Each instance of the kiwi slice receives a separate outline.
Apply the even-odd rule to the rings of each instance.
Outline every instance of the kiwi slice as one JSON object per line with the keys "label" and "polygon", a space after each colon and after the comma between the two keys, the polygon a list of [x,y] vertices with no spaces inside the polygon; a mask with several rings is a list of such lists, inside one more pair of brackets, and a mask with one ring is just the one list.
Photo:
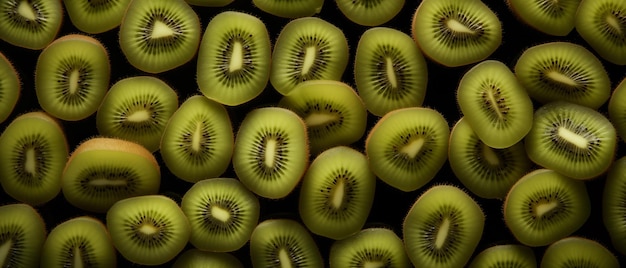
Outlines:
{"label": "kiwi slice", "polygon": [[476,65],[464,74],[457,89],[457,99],[460,109],[467,121],[478,136],[488,146],[501,149],[510,147],[522,140],[530,130],[533,120],[533,106],[530,98],[511,70],[502,62],[494,60],[486,60]]}
{"label": "kiwi slice", "polygon": [[480,0],[424,0],[419,5],[414,15],[412,23],[412,36],[424,54],[432,60],[445,66],[454,67],[466,65],[480,61],[488,57],[500,46],[502,39],[502,27],[498,18],[492,10]]}
{"label": "kiwi slice", "polygon": [[0,267],[39,267],[40,259],[43,245],[46,239],[46,227],[44,221],[38,212],[32,206],[22,203],[17,203],[13,204],[8,204],[0,206],[0,237]]}
{"label": "kiwi slice", "polygon": [[527,1],[523,0],[507,0],[508,7],[520,20],[533,28],[547,34],[557,36],[567,36],[574,28],[577,9],[581,0],[558,0],[560,1],[544,0]]}
{"label": "kiwi slice", "polygon": [[451,131],[449,143],[448,158],[450,166],[453,172],[465,187],[473,193],[483,198],[492,198],[503,199],[513,184],[529,171],[531,167],[531,162],[528,158],[523,143],[519,142],[509,148],[497,149],[490,147],[481,141],[475,132],[463,116],[455,125]]}
{"label": "kiwi slice", "polygon": [[613,246],[620,252],[626,255],[626,218],[624,217],[626,209],[626,157],[622,157],[614,162],[608,173],[604,187],[602,198],[602,212],[604,225],[611,239]]}
{"label": "kiwi slice", "polygon": [[575,28],[582,38],[604,59],[614,64],[621,65],[626,65],[626,2],[622,1],[608,0],[581,0],[576,14],[575,23]]}
{"label": "kiwi slice", "polygon": [[41,267],[116,267],[116,252],[112,242],[108,231],[105,226],[100,220],[86,216],[80,216],[62,222],[51,230],[43,246],[41,261]]}
{"label": "kiwi slice", "polygon": [[546,169],[538,169],[522,177],[511,189],[507,195],[503,206],[505,223],[517,240],[526,245],[535,247],[547,245],[567,236],[580,228],[590,216],[590,200],[584,182],[566,177],[552,170]]}
{"label": "kiwi slice", "polygon": [[42,51],[38,58],[35,73],[35,90],[39,104],[48,113],[63,120],[76,121],[86,118],[96,112],[102,101],[109,87],[110,76],[111,70],[108,53],[101,43],[92,37],[79,34],[71,34],[59,38],[53,42]]}
{"label": "kiwi slice", "polygon": [[256,0],[252,0],[252,2],[256,7],[265,12],[275,16],[287,18],[294,18],[307,17],[312,16],[320,12],[324,4],[324,0]]}
{"label": "kiwi slice", "polygon": [[155,157],[141,145],[128,141],[110,138],[95,137],[82,142],[72,153],[66,165],[61,178],[63,195],[69,203],[84,210],[104,213],[116,202],[125,198],[142,195],[156,194],[160,185],[160,169]]}
{"label": "kiwi slice", "polygon": [[253,267],[258,268],[307,267],[323,267],[324,263],[319,250],[315,242],[308,231],[299,223],[293,220],[287,219],[268,219],[258,224],[251,235],[250,242],[250,255]]}
{"label": "kiwi slice", "polygon": [[615,255],[601,244],[593,240],[581,237],[567,237],[555,242],[548,247],[546,249],[542,258],[540,266],[542,268],[559,267],[587,267],[610,268],[614,268],[621,267]]}
{"label": "kiwi slice", "polygon": [[423,186],[431,180],[446,162],[450,130],[447,121],[438,111],[429,108],[417,107],[399,109],[389,112],[378,121],[369,133],[365,142],[365,150],[371,169],[382,181],[395,188],[407,192],[413,191]]}
{"label": "kiwi slice", "polygon": [[349,51],[346,37],[340,28],[320,18],[314,17],[293,19],[283,27],[277,39],[273,50],[269,81],[276,91],[283,95],[288,93],[298,84],[307,80],[340,80],[348,64]]}
{"label": "kiwi slice", "polygon": [[6,128],[0,137],[0,176],[0,183],[6,194],[21,202],[27,203],[31,205],[38,205],[48,202],[58,195],[61,190],[61,175],[68,156],[68,146],[64,131],[56,120],[44,112],[30,112],[16,117]]}
{"label": "kiwi slice", "polygon": [[401,10],[406,0],[335,0],[336,3],[340,11],[351,21],[358,24],[366,26],[377,26],[387,22],[394,18]]}
{"label": "kiwi slice", "polygon": [[402,241],[392,230],[384,228],[368,228],[360,231],[360,232],[340,241],[336,241],[331,245],[329,260],[331,268],[336,267],[386,267],[407,268],[412,267],[409,259],[404,249],[404,245]]}
{"label": "kiwi slice", "polygon": [[617,132],[623,141],[626,141],[626,78],[624,78],[614,89],[608,103],[608,115],[610,120],[616,129]]}
{"label": "kiwi slice", "polygon": [[190,237],[191,229],[188,219],[175,201],[163,195],[146,195],[123,199],[115,203],[106,213],[106,224],[111,236],[112,241],[115,247],[122,256],[133,263],[144,265],[161,265],[175,258],[185,247]]}
{"label": "kiwi slice", "polygon": [[515,64],[515,74],[519,81],[526,89],[530,97],[542,103],[559,100],[568,101],[596,109],[603,105],[609,98],[611,90],[611,85],[609,77],[601,62],[587,49],[579,45],[567,42],[551,42],[534,46],[525,50]]}
{"label": "kiwi slice", "polygon": [[8,60],[4,54],[0,52],[0,123],[4,122],[12,113],[16,105],[20,95],[21,91],[21,83],[20,78],[18,73],[15,69],[12,63]]}
{"label": "kiwi slice", "polygon": [[482,251],[474,257],[468,268],[503,268],[507,267],[514,268],[537,268],[537,261],[533,250],[527,246],[514,244],[509,244],[507,245],[498,245],[490,247]]}
{"label": "kiwi slice", "polygon": [[232,163],[235,172],[242,183],[253,192],[262,197],[273,199],[283,198],[293,191],[308,167],[309,151],[307,130],[304,121],[296,114],[288,109],[276,107],[266,107],[253,109],[245,117],[241,123],[235,141]]}
{"label": "kiwi slice", "polygon": [[201,27],[198,16],[192,8],[183,0],[133,0],[129,5],[120,26],[119,39],[121,50],[131,65],[142,71],[150,73],[160,73],[173,69],[190,61],[196,54],[200,43]]}
{"label": "kiwi slice", "polygon": [[[359,40],[354,61],[354,77],[357,89],[368,111],[377,116],[381,116],[395,109],[421,106],[424,100],[427,88],[428,74],[426,62],[421,52],[411,37],[398,30],[385,27],[375,27],[365,31]],[[394,1],[385,1],[385,3]]]}
{"label": "kiwi slice", "polygon": [[249,239],[258,222],[260,211],[260,205],[257,197],[236,179],[228,178],[212,178],[196,182],[183,196],[181,206],[191,225],[191,232],[190,243],[199,249],[207,251],[224,252],[235,251],[242,247]]}
{"label": "kiwi slice", "polygon": [[230,118],[225,108],[218,103],[199,95],[195,95],[185,100],[170,118],[163,132],[160,147],[160,153],[165,164],[170,172],[180,179],[190,182],[196,182],[203,179],[217,177],[225,172],[231,161],[234,144],[234,136]]}
{"label": "kiwi slice", "polygon": [[214,252],[204,251],[194,248],[187,250],[178,256],[172,266],[172,268],[206,268],[208,264],[213,268],[244,268],[243,264],[237,258],[232,255],[228,253],[220,252]]}
{"label": "kiwi slice", "polygon": [[609,120],[597,111],[587,107],[563,101],[557,101],[542,106],[535,112],[533,126],[531,130],[525,138],[525,146],[527,154],[532,161],[546,168],[552,169],[566,176],[577,179],[591,179],[603,174],[613,162],[616,149],[617,138],[615,129]]}
{"label": "kiwi slice", "polygon": [[303,222],[310,231],[316,234],[336,240],[343,239],[358,232],[362,228],[366,221],[373,203],[376,184],[376,176],[369,170],[366,156],[350,147],[338,146],[329,149],[321,153],[314,159],[303,178],[299,198],[299,213]]}
{"label": "kiwi slice", "polygon": [[43,0],[33,0],[29,1],[21,0],[5,0],[0,5],[0,37],[5,41],[13,45],[29,49],[38,50],[42,49],[52,42],[55,38],[61,26],[63,19],[63,9],[62,2],[58,0],[51,1]]}
{"label": "kiwi slice", "polygon": [[466,193],[458,187],[450,185],[438,185],[432,187],[422,194],[412,206],[403,222],[403,238],[408,256],[415,267],[463,267],[470,259],[482,235],[485,219],[485,215],[477,203]]}
{"label": "kiwi slice", "polygon": [[233,11],[225,11],[212,18],[204,33],[198,54],[197,81],[201,92],[206,96],[223,104],[233,106],[242,104],[258,96],[265,88],[268,82],[270,73],[271,47],[269,34],[265,25],[260,19],[250,14]]}
{"label": "kiwi slice", "polygon": [[115,28],[120,25],[126,10],[131,1],[132,0],[63,0],[66,10],[73,25],[80,30],[87,33],[96,34],[105,32]]}
{"label": "kiwi slice", "polygon": [[97,112],[96,119],[96,126],[101,135],[129,140],[140,144],[152,152],[159,149],[163,132],[170,118],[178,108],[178,97],[177,92],[159,78],[148,76],[136,76],[122,79],[114,84],[104,98]]}
{"label": "kiwi slice", "polygon": [[352,144],[362,138],[365,132],[367,120],[367,112],[363,102],[357,93],[348,85],[342,82],[330,80],[310,80],[299,84],[279,101],[279,106],[287,108],[293,111],[302,118],[307,126],[309,137],[311,154],[316,155],[324,150],[335,146]]}

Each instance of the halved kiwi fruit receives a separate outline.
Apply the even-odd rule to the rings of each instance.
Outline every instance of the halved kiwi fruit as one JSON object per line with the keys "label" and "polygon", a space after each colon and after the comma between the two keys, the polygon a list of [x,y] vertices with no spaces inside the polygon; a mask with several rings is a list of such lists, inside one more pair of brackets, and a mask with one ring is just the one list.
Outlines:
{"label": "halved kiwi fruit", "polygon": [[626,218],[624,217],[626,209],[626,157],[622,157],[614,162],[608,173],[604,187],[602,198],[602,212],[604,225],[611,239],[614,248],[623,254],[626,254]]}
{"label": "halved kiwi fruit", "polygon": [[340,80],[347,66],[349,55],[347,40],[340,28],[320,18],[314,17],[293,19],[283,27],[277,39],[273,50],[270,74],[270,82],[277,92],[283,95],[288,93],[298,84],[307,80]]}
{"label": "halved kiwi fruit", "polygon": [[65,134],[59,123],[54,118],[43,112],[30,112],[16,117],[5,129],[0,137],[0,176],[0,183],[5,193],[17,200],[32,205],[38,205],[48,202],[58,195],[61,190],[61,177],[68,155],[68,146]]}
{"label": "halved kiwi fruit", "polygon": [[13,64],[7,59],[5,55],[0,52],[0,123],[4,122],[10,115],[12,113],[21,93],[21,83],[20,78],[18,73],[13,66]]}
{"label": "halved kiwi fruit", "polygon": [[275,0],[252,0],[252,2],[256,7],[265,12],[275,16],[287,18],[294,18],[307,17],[312,16],[320,12],[324,4],[324,0],[297,0],[293,1]]}
{"label": "halved kiwi fruit", "polygon": [[249,112],[242,121],[236,136],[232,162],[234,170],[241,182],[253,192],[265,198],[278,199],[287,196],[296,187],[308,166],[309,153],[307,129],[303,120],[296,114],[288,109],[276,107],[267,107],[263,108],[257,108]]}
{"label": "halved kiwi fruit", "polygon": [[580,36],[604,59],[614,64],[621,65],[626,65],[626,2],[622,1],[608,0],[581,0],[576,14],[575,27]]}
{"label": "halved kiwi fruit", "polygon": [[78,34],[70,34],[57,39],[48,46],[40,53],[35,70],[35,89],[40,106],[48,113],[60,119],[71,121],[76,121],[84,119],[96,112],[102,101],[109,87],[111,68],[107,51],[97,39],[86,35]]}
{"label": "halved kiwi fruit", "polygon": [[367,120],[367,112],[363,102],[357,93],[348,85],[342,82],[330,80],[309,80],[296,85],[293,90],[284,96],[279,102],[279,106],[292,110],[302,118],[307,126],[311,153],[316,155],[326,149],[336,146],[345,145],[349,145],[361,139],[365,132]]}
{"label": "halved kiwi fruit", "polygon": [[178,93],[158,77],[146,76],[136,76],[119,80],[112,86],[99,107],[96,117],[96,125],[100,134],[104,136],[120,138],[138,143],[145,147],[152,152],[158,150],[164,130],[170,118],[178,108]]}
{"label": "halved kiwi fruit", "polygon": [[154,156],[142,146],[132,142],[119,139],[97,137],[93,137],[81,143],[72,153],[68,160],[62,175],[62,189],[65,199],[71,204],[81,209],[101,213],[105,212],[117,201],[130,197],[142,195],[156,194],[160,186],[161,179],[159,166]]}
{"label": "halved kiwi fruit", "polygon": [[206,96],[223,104],[233,106],[242,104],[258,96],[265,88],[269,80],[270,70],[271,47],[269,34],[265,25],[260,19],[250,14],[233,11],[225,11],[213,17],[208,24],[203,36],[198,54],[197,81],[201,92]]}
{"label": "halved kiwi fruit", "polygon": [[178,67],[188,62],[196,55],[201,37],[201,26],[197,13],[183,0],[133,0],[129,5],[120,26],[119,41],[121,49],[130,64],[140,70],[150,73],[161,73]]}
{"label": "halved kiwi fruit", "polygon": [[54,227],[49,233],[43,246],[41,260],[41,267],[116,267],[116,252],[107,229],[105,225],[98,219],[86,216],[80,216],[65,221]]}
{"label": "halved kiwi fruit", "polygon": [[463,267],[470,259],[482,235],[485,221],[485,215],[477,203],[466,193],[458,187],[450,185],[438,185],[432,187],[423,193],[412,206],[403,222],[403,238],[408,256],[415,267]]}
{"label": "halved kiwi fruit", "polygon": [[616,129],[617,132],[622,141],[626,141],[626,78],[624,78],[614,89],[608,103],[608,115],[610,120]]}
{"label": "halved kiwi fruit", "polygon": [[528,1],[520,0],[506,0],[508,6],[515,15],[523,22],[537,30],[550,35],[559,36],[566,36],[574,29],[576,14],[580,0],[561,0],[557,1],[547,0]]}
{"label": "halved kiwi fruit", "polygon": [[581,237],[567,237],[555,242],[548,247],[546,249],[542,258],[540,268],[560,267],[588,267],[611,268],[621,267],[615,255],[603,245],[593,240]]}
{"label": "halved kiwi fruit", "polygon": [[115,247],[122,256],[133,263],[144,265],[161,265],[175,258],[184,248],[188,242],[191,231],[188,219],[175,201],[163,195],[146,195],[127,198],[115,203],[106,213],[106,224],[111,236],[112,241]]}
{"label": "halved kiwi fruit", "polygon": [[169,171],[179,178],[189,182],[196,182],[200,180],[219,176],[225,172],[231,161],[234,144],[234,136],[230,118],[226,110],[222,105],[203,96],[197,95],[186,99],[170,118],[162,134],[160,146],[160,154]]}
{"label": "halved kiwi fruit", "polygon": [[376,184],[376,177],[369,169],[365,155],[351,148],[343,146],[337,146],[324,151],[315,158],[308,169],[302,181],[299,198],[299,214],[307,228],[313,233],[336,240],[343,239],[358,232],[366,222],[373,203]]}
{"label": "halved kiwi fruit", "polygon": [[96,34],[105,32],[115,28],[120,25],[126,10],[126,9],[132,0],[99,0],[95,1],[91,0],[63,0],[66,10],[73,25],[80,30],[87,33]]}
{"label": "halved kiwi fruit", "polygon": [[563,101],[557,101],[545,105],[536,110],[532,128],[525,138],[525,148],[530,159],[536,163],[546,168],[552,169],[566,176],[577,179],[591,179],[603,174],[609,167],[614,159],[617,140],[616,130],[608,119],[597,111],[587,107]]}
{"label": "halved kiwi fruit", "polygon": [[488,146],[500,149],[510,147],[522,140],[532,127],[533,117],[533,106],[530,98],[511,70],[502,62],[494,60],[486,60],[476,65],[464,74],[457,89],[457,99],[460,109],[467,121],[478,136]]}
{"label": "halved kiwi fruit", "polygon": [[366,26],[377,26],[387,22],[395,17],[401,10],[406,0],[336,0],[337,7],[349,20],[358,24]]}
{"label": "halved kiwi fruit", "polygon": [[413,107],[399,109],[389,112],[378,121],[369,133],[365,143],[365,151],[372,171],[384,182],[395,188],[408,192],[418,189],[433,179],[436,174],[447,160],[447,154],[450,130],[447,122],[441,113],[429,108]]}
{"label": "halved kiwi fruit", "polygon": [[552,170],[546,169],[540,169],[529,173],[520,179],[511,189],[507,195],[503,207],[505,223],[517,240],[523,244],[534,247],[545,246],[569,235],[580,228],[589,217],[591,209],[589,196],[583,181],[566,177]]}
{"label": "halved kiwi fruit", "polygon": [[518,59],[515,65],[515,74],[519,81],[526,89],[530,97],[542,103],[560,100],[575,103],[596,109],[603,105],[609,98],[611,90],[611,85],[609,77],[601,62],[597,59],[595,55],[582,46],[567,42],[550,42],[527,48]]}
{"label": "halved kiwi fruit", "polygon": [[55,38],[61,26],[63,19],[63,9],[62,2],[58,0],[51,1],[39,0],[26,1],[24,0],[5,0],[0,5],[0,37],[5,41],[13,45],[29,49],[38,50],[43,48],[52,42]]}
{"label": "halved kiwi fruit", "polygon": [[493,268],[504,268],[508,267],[513,268],[537,268],[537,261],[532,248],[523,245],[513,244],[509,244],[507,245],[498,245],[490,247],[482,251],[475,256],[468,267],[469,268],[480,268],[484,267]]}
{"label": "halved kiwi fruit", "polygon": [[20,203],[1,205],[0,208],[0,239],[0,266],[5,267],[39,267],[42,249],[46,238],[46,228],[45,223],[38,211],[28,204]]}
{"label": "halved kiwi fruit", "polygon": [[307,229],[297,222],[289,219],[268,219],[258,224],[251,235],[250,242],[250,256],[253,268],[271,268],[294,267],[324,267],[324,262],[317,246]]}
{"label": "halved kiwi fruit", "polygon": [[354,78],[359,95],[363,100],[368,111],[377,116],[381,116],[395,109],[421,106],[424,101],[427,87],[428,75],[426,62],[421,52],[411,37],[398,30],[385,27],[375,27],[365,31],[361,36],[356,51],[354,66]]}
{"label": "halved kiwi fruit", "polygon": [[492,10],[480,0],[466,0],[462,1],[452,0],[424,0],[419,5],[414,15],[412,23],[412,36],[425,55],[434,61],[445,66],[454,67],[466,65],[483,60],[493,53],[500,45],[502,41],[502,27],[498,18]]}
{"label": "halved kiwi fruit", "polygon": [[384,228],[367,228],[347,238],[333,243],[330,250],[329,262],[331,268],[352,267],[388,267],[405,268],[412,267],[406,252],[402,241],[392,230]]}
{"label": "halved kiwi fruit", "polygon": [[176,259],[171,268],[205,268],[209,263],[212,268],[244,268],[243,264],[235,257],[229,253],[204,251],[194,248],[187,250],[179,255]]}
{"label": "halved kiwi fruit", "polygon": [[191,227],[190,243],[200,250],[219,252],[228,252],[238,250],[249,240],[252,233],[258,222],[260,207],[258,198],[236,179],[228,178],[211,178],[196,182],[182,197],[181,208],[189,220]]}

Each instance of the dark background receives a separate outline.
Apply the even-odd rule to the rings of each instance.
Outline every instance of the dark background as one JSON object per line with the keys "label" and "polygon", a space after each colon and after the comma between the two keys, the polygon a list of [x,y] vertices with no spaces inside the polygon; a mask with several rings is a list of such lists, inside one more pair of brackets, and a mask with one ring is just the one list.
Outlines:
{"label": "dark background", "polygon": [[[593,51],[575,31],[564,37],[556,37],[543,34],[525,25],[515,18],[503,0],[484,0],[486,4],[496,13],[502,22],[503,34],[502,46],[488,58],[499,60],[512,67],[525,48],[548,41],[568,41],[583,45]],[[374,204],[365,227],[384,226],[392,229],[402,238],[401,225],[404,217],[411,205],[424,190],[435,184],[452,184],[462,187],[446,163],[436,177],[427,185],[413,192],[406,193],[392,188],[378,180]],[[429,81],[427,93],[423,106],[433,108],[444,114],[451,127],[461,116],[455,100],[455,91],[461,77],[472,65],[453,68],[447,68],[428,60]],[[0,50],[15,66],[21,77],[22,91],[18,104],[9,119],[0,124],[2,131],[16,115],[40,109],[34,91],[34,69],[40,51],[19,48],[0,41]],[[476,250],[475,254],[490,246],[507,243],[517,243],[504,224],[502,213],[502,201],[482,199],[472,195],[486,213],[486,223],[482,239]],[[597,240],[619,256],[621,264],[626,262],[613,247],[601,219],[601,198],[605,178],[601,177],[587,182],[588,189],[592,204],[592,213],[585,225],[574,234]],[[358,25],[346,19],[332,0],[326,0],[324,7],[318,16],[341,28],[348,39],[350,50],[349,63],[342,80],[354,87],[353,68],[354,56],[359,37],[368,27]],[[243,11],[260,17],[266,24],[273,44],[281,29],[290,20],[272,16],[256,8],[247,0],[238,0],[224,8],[193,7],[200,18],[203,30],[213,16],[224,10]],[[118,28],[101,34],[91,35],[103,43],[109,52],[112,68],[110,85],[123,78],[140,75],[149,75],[132,67],[125,59],[118,45]],[[199,94],[195,78],[196,58],[183,66],[157,75],[179,93],[179,104],[192,95]],[[55,199],[37,208],[45,220],[49,230],[65,220],[82,215],[88,215],[104,220],[104,215],[79,210],[65,201],[60,193]],[[270,218],[283,217],[297,219],[297,189],[283,200],[269,200],[261,198],[261,221]],[[255,107],[271,105],[277,103],[281,96],[269,84],[260,96],[248,103],[235,107],[227,107],[235,132],[246,112]],[[79,122],[62,122],[72,151],[80,142],[91,136],[97,135],[95,114]],[[162,178],[161,193],[179,199],[191,185],[173,176],[161,161],[159,152],[154,154],[161,163]],[[407,0],[403,9],[393,20],[381,26],[391,27],[410,34],[412,17],[420,1]],[[626,69],[602,60],[610,76],[613,88],[624,78]],[[332,240],[314,235],[322,254],[326,260]],[[66,13],[59,36],[79,32],[71,23]],[[249,266],[249,249],[247,245],[234,253],[246,266]],[[0,196],[0,204],[17,202],[2,192]],[[132,265],[118,255],[118,266],[123,267]],[[368,128],[374,125],[379,118],[369,115]],[[546,247],[538,247],[535,252],[539,261]],[[363,139],[352,146],[363,151]],[[236,177],[230,167],[223,177]],[[606,104],[600,110],[606,114]]]}

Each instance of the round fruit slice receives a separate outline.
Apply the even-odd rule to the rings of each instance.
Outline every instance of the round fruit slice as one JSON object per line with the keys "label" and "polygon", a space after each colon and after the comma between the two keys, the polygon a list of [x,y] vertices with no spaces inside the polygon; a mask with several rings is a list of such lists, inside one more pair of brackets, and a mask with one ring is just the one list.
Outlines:
{"label": "round fruit slice", "polygon": [[51,1],[36,0],[32,1],[20,0],[3,0],[0,6],[0,38],[13,45],[30,49],[37,50],[44,48],[54,40],[61,26],[63,19],[63,8],[62,1],[57,0]]}
{"label": "round fruit slice", "polygon": [[13,111],[16,105],[20,95],[21,91],[21,85],[19,75],[15,69],[10,61],[0,52],[0,123],[4,122],[10,115]]}
{"label": "round fruit slice", "polygon": [[4,267],[39,267],[42,249],[44,243],[46,239],[46,227],[44,221],[39,213],[32,206],[21,203],[0,206],[0,237],[0,264]]}

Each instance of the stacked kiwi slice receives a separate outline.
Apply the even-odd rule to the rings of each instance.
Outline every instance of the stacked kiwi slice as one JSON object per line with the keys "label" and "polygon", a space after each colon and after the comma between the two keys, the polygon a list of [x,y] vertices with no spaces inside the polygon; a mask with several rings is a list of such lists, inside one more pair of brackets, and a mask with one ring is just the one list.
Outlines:
{"label": "stacked kiwi slice", "polygon": [[420,0],[2,0],[0,8],[0,267],[72,266],[97,267],[315,267],[553,267],[560,263],[613,267],[626,266],[626,206],[626,107],[626,5],[623,0]]}

